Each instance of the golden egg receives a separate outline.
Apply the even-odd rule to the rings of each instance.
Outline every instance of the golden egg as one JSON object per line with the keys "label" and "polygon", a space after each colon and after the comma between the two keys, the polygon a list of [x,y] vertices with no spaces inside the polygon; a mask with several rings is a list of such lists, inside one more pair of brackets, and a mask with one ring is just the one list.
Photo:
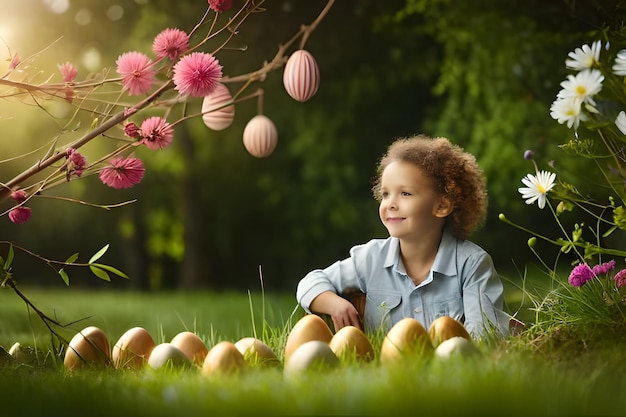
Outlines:
{"label": "golden egg", "polygon": [[179,333],[172,339],[170,343],[179,349],[197,366],[201,367],[208,352],[208,349],[200,337],[194,333],[189,331],[184,331]]}
{"label": "golden egg", "polygon": [[435,347],[439,345],[442,342],[452,337],[456,337],[457,336],[465,338],[471,341],[472,339],[468,332],[462,324],[453,318],[448,316],[441,316],[434,320],[429,327],[429,334],[432,342]]}
{"label": "golden egg", "polygon": [[338,366],[340,363],[339,359],[331,349],[328,343],[318,340],[312,340],[302,344],[297,348],[286,362],[283,371],[286,375],[310,370],[330,369]]}
{"label": "golden egg", "polygon": [[374,357],[374,351],[369,339],[362,330],[354,326],[345,326],[336,332],[329,343],[330,348],[339,358],[352,359],[360,361],[371,361]]}
{"label": "golden egg", "polygon": [[112,350],[112,359],[113,365],[117,368],[129,368],[138,369],[144,366],[147,362],[150,355],[156,344],[154,340],[148,331],[141,327],[135,327],[126,331],[118,340],[115,344]]}
{"label": "golden egg", "polygon": [[309,341],[315,340],[322,341],[328,344],[332,340],[333,334],[326,322],[319,316],[314,314],[307,314],[296,322],[289,334],[286,342],[284,354],[285,361],[287,361],[292,353],[301,345]]}
{"label": "golden egg", "polygon": [[244,356],[241,353],[233,343],[227,341],[223,341],[218,343],[210,349],[204,361],[202,368],[202,374],[207,375],[214,373],[230,373],[235,372],[243,368],[245,364]]}
{"label": "golden egg", "polygon": [[425,355],[431,355],[433,348],[429,334],[419,321],[413,318],[404,318],[399,321],[389,330],[384,339],[381,347],[380,360],[382,364],[394,364],[408,358],[413,358]]}
{"label": "golden egg", "polygon": [[253,156],[259,158],[267,157],[272,154],[277,145],[278,135],[276,127],[272,121],[267,116],[259,114],[253,117],[246,125],[243,132],[243,143],[246,150]]}
{"label": "golden egg", "polygon": [[71,340],[67,348],[64,360],[64,367],[70,370],[77,369],[89,365],[101,366],[110,364],[110,345],[107,336],[102,330],[95,326],[90,326],[77,333]]}
{"label": "golden egg", "polygon": [[275,366],[280,364],[280,362],[273,350],[265,343],[258,339],[253,337],[244,337],[235,343],[235,347],[240,351],[247,363],[252,365]]}
{"label": "golden egg", "polygon": [[166,367],[186,367],[192,365],[190,360],[178,347],[166,342],[165,343],[161,343],[155,346],[148,359],[148,364],[154,369],[158,369]]}
{"label": "golden egg", "polygon": [[234,104],[226,105],[227,103],[232,102],[232,96],[226,86],[219,82],[213,92],[209,95],[204,97],[202,105],[202,120],[206,126],[213,130],[219,131],[225,129],[231,125],[234,119],[235,109]]}
{"label": "golden egg", "polygon": [[288,59],[284,69],[283,78],[283,82],[285,89],[289,95],[297,101],[304,102],[308,100],[317,92],[320,82],[320,73],[318,65],[312,54],[305,50],[297,50]]}

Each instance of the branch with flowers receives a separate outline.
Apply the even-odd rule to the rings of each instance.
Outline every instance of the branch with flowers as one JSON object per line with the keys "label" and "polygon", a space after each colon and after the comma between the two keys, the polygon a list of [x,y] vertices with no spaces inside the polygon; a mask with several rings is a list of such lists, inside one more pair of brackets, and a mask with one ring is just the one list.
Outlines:
{"label": "branch with flowers", "polygon": [[[51,74],[42,82],[37,81],[38,74],[28,74],[28,62],[37,58],[37,54],[22,61],[17,53],[13,54],[7,73],[0,77],[0,98],[19,100],[41,108],[47,114],[43,102],[55,100],[71,107],[70,117],[61,121],[61,129],[52,139],[27,154],[0,160],[0,164],[36,155],[36,160],[26,169],[7,181],[0,182],[0,203],[10,202],[5,209],[0,209],[0,216],[16,224],[26,224],[34,214],[28,204],[31,199],[40,197],[55,198],[50,192],[55,186],[96,174],[104,185],[116,189],[128,189],[142,181],[145,171],[143,161],[133,153],[139,146],[160,152],[174,141],[176,125],[199,116],[208,128],[217,131],[228,128],[234,120],[235,106],[245,101],[256,100],[258,114],[249,121],[243,132],[243,146],[253,157],[264,158],[270,156],[277,145],[278,131],[272,121],[262,113],[262,88],[250,91],[255,83],[262,83],[268,74],[284,67],[283,80],[286,91],[295,100],[305,102],[317,92],[320,80],[317,62],[305,48],[307,40],[333,6],[335,0],[329,0],[312,23],[302,25],[292,37],[279,46],[275,56],[256,70],[245,74],[226,74],[217,57],[238,35],[247,19],[253,14],[263,12],[265,0],[246,0],[238,10],[231,11],[232,0],[208,0],[208,6],[203,16],[189,32],[176,28],[166,28],[158,33],[152,41],[152,52],[130,51],[119,54],[114,69],[107,69],[80,81],[77,68],[69,61],[57,65],[62,82],[51,82],[56,76]],[[13,272],[14,251],[19,249],[52,267],[69,286],[67,267],[88,267],[98,278],[110,280],[109,273],[128,279],[123,272],[97,261],[106,252],[108,245],[92,256],[89,262],[79,264],[77,253],[63,261],[55,261],[36,254],[11,241],[0,241],[8,249],[4,258],[0,257],[0,282],[3,287],[10,287],[26,300],[17,288]],[[97,140],[109,147],[103,155],[89,155],[83,152],[85,145]],[[63,198],[69,201],[109,209],[134,202],[104,205]],[[195,100],[201,109],[191,114],[187,111]],[[60,324],[41,313],[40,317],[47,323]],[[79,128],[86,117],[88,128],[83,130]],[[180,116],[174,116],[177,108],[182,109]]]}
{"label": "branch with flowers", "polygon": [[[532,235],[528,242],[529,246],[553,279],[563,285],[550,293],[537,309],[556,314],[558,304],[563,311],[558,312],[558,321],[594,324],[618,324],[621,329],[626,323],[626,248],[623,237],[626,230],[626,85],[626,48],[613,53],[609,43],[598,40],[571,51],[565,61],[566,68],[574,72],[560,84],[561,88],[550,108],[550,116],[573,131],[573,138],[558,147],[568,154],[592,163],[597,177],[592,177],[590,172],[587,178],[600,178],[605,184],[592,186],[596,195],[584,192],[555,172],[538,169],[533,150],[527,150],[524,154],[525,159],[532,161],[535,172],[525,176],[518,190],[528,206],[536,202],[539,209],[548,208],[562,235],[557,238],[552,238],[517,223],[500,214],[500,220]],[[553,266],[549,266],[535,249],[537,238],[558,247],[557,260]],[[573,254],[572,268],[566,281],[559,279],[556,265],[562,254]],[[562,219],[565,212],[577,213],[594,223],[588,225],[583,221],[574,223],[571,232],[567,230]],[[552,160],[550,167],[557,171],[557,164]],[[610,237],[621,246],[608,243]]]}

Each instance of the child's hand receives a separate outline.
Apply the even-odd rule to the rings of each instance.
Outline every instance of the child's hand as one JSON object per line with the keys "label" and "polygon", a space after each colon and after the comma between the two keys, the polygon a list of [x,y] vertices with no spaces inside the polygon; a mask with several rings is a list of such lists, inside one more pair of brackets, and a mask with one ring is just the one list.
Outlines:
{"label": "child's hand", "polygon": [[336,332],[343,327],[351,325],[356,327],[362,330],[361,323],[358,312],[354,305],[344,298],[337,296],[337,298],[333,300],[332,307],[329,313],[332,319]]}

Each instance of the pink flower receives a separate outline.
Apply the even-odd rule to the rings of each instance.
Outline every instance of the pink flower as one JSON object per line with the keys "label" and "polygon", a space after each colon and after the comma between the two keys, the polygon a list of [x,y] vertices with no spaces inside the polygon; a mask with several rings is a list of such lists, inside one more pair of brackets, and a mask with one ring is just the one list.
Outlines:
{"label": "pink flower", "polygon": [[145,170],[142,162],[139,158],[131,157],[126,158],[118,157],[111,160],[109,166],[102,168],[99,174],[100,180],[107,186],[117,189],[123,189],[132,187],[137,184],[142,180]]}
{"label": "pink flower", "polygon": [[173,127],[163,119],[157,116],[153,116],[143,121],[141,127],[141,134],[142,138],[141,143],[145,144],[148,148],[156,150],[164,148],[171,144],[173,137]]}
{"label": "pink flower", "polygon": [[232,0],[208,0],[208,5],[209,3],[210,8],[216,12],[221,12],[226,11],[230,9],[232,5]]}
{"label": "pink flower", "polygon": [[57,66],[62,76],[64,83],[72,83],[75,81],[77,74],[77,70],[75,66],[70,62],[68,61],[62,64],[58,64]]}
{"label": "pink flower", "polygon": [[626,285],[626,269],[623,269],[617,273],[614,278],[616,282],[617,287],[621,287]]}
{"label": "pink flower", "polygon": [[18,53],[15,53],[10,62],[8,70],[13,70],[15,69],[20,65],[21,61],[19,57]]}
{"label": "pink flower", "polygon": [[222,67],[214,56],[210,54],[201,52],[194,52],[181,58],[175,65],[173,69],[173,79],[176,89],[182,95],[188,95],[196,97],[203,97],[211,94],[216,87],[222,75]]}
{"label": "pink flower", "polygon": [[117,71],[122,77],[122,83],[125,89],[129,90],[129,95],[139,95],[147,93],[155,81],[155,71],[153,67],[153,62],[145,54],[138,52],[127,52],[118,57],[116,62],[117,66]]}
{"label": "pink flower", "polygon": [[608,261],[610,262],[603,263],[599,265],[595,265],[592,269],[593,273],[597,276],[607,274],[607,273],[615,268],[615,261],[613,260]]}
{"label": "pink flower", "polygon": [[30,219],[32,214],[32,210],[28,207],[22,206],[18,206],[10,211],[8,214],[10,221],[16,224],[21,224],[26,222]]}
{"label": "pink flower", "polygon": [[23,191],[25,190],[18,190],[11,193],[11,198],[19,204],[20,204],[26,201],[27,197],[25,192]]}
{"label": "pink flower", "polygon": [[74,174],[79,177],[80,177],[85,169],[86,163],[86,158],[80,153],[73,148],[68,148],[66,151],[68,161],[67,166],[67,178],[69,181],[69,175]]}
{"label": "pink flower", "polygon": [[139,127],[133,122],[129,122],[124,125],[124,133],[128,136],[132,138],[139,136]]}
{"label": "pink flower", "polygon": [[189,37],[186,32],[176,28],[168,28],[159,33],[155,38],[153,42],[153,50],[157,57],[157,58],[161,59],[167,56],[171,60],[173,61],[186,52],[189,48]]}
{"label": "pink flower", "polygon": [[585,263],[584,264],[580,264],[573,268],[569,276],[568,281],[571,285],[576,287],[580,287],[593,278],[594,274],[591,268]]}

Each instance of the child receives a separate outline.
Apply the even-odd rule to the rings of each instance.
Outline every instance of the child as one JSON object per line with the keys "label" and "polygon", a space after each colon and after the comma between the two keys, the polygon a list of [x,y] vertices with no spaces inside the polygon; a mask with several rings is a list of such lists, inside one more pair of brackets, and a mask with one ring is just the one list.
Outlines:
{"label": "child", "polygon": [[[349,258],[334,263],[326,268],[310,271],[298,284],[296,296],[299,304],[308,312],[327,314],[331,317],[336,330],[348,325],[360,327],[363,322],[366,331],[388,330],[403,317],[414,317],[427,329],[435,319],[441,316],[449,316],[462,323],[473,337],[478,338],[491,328],[502,336],[508,335],[508,316],[503,310],[503,286],[490,257],[483,249],[466,239],[484,221],[487,205],[485,178],[474,157],[446,139],[419,135],[411,138],[399,139],[392,143],[380,161],[372,190],[379,203],[379,215],[390,236],[384,239],[375,239],[351,249]],[[353,304],[341,295],[355,289],[366,294],[363,318]]]}

